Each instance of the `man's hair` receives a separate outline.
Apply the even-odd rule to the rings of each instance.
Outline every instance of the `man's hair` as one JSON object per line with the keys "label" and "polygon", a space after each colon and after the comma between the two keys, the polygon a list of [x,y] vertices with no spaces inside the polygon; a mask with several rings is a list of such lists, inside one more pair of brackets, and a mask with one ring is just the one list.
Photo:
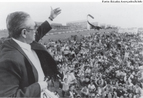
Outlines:
{"label": "man's hair", "polygon": [[26,19],[29,17],[30,17],[30,15],[26,13],[21,11],[17,11],[17,12],[10,13],[7,17],[6,22],[7,28],[9,32],[9,37],[18,38],[20,36],[21,32],[22,29],[26,27],[25,24]]}

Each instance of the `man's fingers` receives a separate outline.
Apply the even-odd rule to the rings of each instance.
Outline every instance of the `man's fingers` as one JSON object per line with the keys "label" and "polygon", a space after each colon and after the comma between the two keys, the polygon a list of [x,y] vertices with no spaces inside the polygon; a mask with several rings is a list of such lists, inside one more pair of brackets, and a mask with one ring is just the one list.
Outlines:
{"label": "man's fingers", "polygon": [[59,6],[58,8],[55,8],[55,10],[60,10]]}
{"label": "man's fingers", "polygon": [[[53,10],[62,10],[60,8],[56,8]],[[51,8],[52,10],[52,7]]]}
{"label": "man's fingers", "polygon": [[54,13],[61,13],[61,11],[54,11]]}
{"label": "man's fingers", "polygon": [[53,12],[55,13],[58,14],[56,13],[61,13],[61,11],[57,11]]}
{"label": "man's fingers", "polygon": [[62,13],[60,12],[56,13],[58,14]]}
{"label": "man's fingers", "polygon": [[53,12],[57,15],[61,13],[61,10],[56,10]]}

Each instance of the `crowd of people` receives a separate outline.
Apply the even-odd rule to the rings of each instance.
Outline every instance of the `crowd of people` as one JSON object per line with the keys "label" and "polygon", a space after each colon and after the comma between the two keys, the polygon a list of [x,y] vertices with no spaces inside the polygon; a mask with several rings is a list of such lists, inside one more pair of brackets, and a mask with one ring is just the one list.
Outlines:
{"label": "crowd of people", "polygon": [[71,96],[68,98],[125,98],[139,98],[142,96],[143,82],[142,75],[143,67],[142,69],[143,63],[143,54],[142,50],[143,50],[142,40],[139,34],[118,33],[116,32],[106,32],[104,33],[96,32],[84,37],[86,36],[73,36],[70,38],[62,40],[55,41],[49,40],[49,42],[44,44],[48,51],[49,51],[56,61],[59,69],[60,74],[61,72],[60,86],[62,90],[62,97]]}

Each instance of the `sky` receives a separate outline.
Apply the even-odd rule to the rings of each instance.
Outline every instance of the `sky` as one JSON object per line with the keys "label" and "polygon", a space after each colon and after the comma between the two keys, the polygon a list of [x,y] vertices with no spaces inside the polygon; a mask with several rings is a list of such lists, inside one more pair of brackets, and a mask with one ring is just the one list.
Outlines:
{"label": "sky", "polygon": [[[104,0],[98,0],[95,2],[91,0],[82,1],[69,1],[71,2],[63,1],[56,1],[54,2],[51,0],[53,2],[47,1],[41,1],[43,0],[35,1],[35,0],[30,2],[26,1],[18,2],[20,1],[12,2],[8,2],[0,1],[0,29],[6,29],[6,19],[7,15],[15,11],[24,11],[30,14],[33,19],[34,20],[38,22],[42,22],[49,18],[49,14],[50,16],[51,6],[54,10],[54,8],[60,7],[62,11],[60,15],[54,19],[53,23],[60,23],[64,25],[68,22],[78,21],[81,20],[85,20],[87,19],[87,15],[90,14],[95,18],[93,19],[92,19],[88,17],[89,21],[93,22],[97,22],[100,24],[109,24],[117,26],[124,28],[139,27],[143,27],[143,2],[141,3],[105,3],[101,2]],[[6,1],[8,0],[4,0]]]}

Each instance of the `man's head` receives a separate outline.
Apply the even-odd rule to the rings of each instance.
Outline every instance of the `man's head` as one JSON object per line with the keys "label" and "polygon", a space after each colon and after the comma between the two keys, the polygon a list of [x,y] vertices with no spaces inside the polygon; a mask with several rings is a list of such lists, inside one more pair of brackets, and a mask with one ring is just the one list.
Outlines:
{"label": "man's head", "polygon": [[34,21],[31,19],[30,15],[24,12],[20,11],[18,12],[14,12],[8,15],[6,21],[7,24],[7,28],[9,32],[9,36],[22,41],[26,43],[30,43],[35,40],[36,25]]}

